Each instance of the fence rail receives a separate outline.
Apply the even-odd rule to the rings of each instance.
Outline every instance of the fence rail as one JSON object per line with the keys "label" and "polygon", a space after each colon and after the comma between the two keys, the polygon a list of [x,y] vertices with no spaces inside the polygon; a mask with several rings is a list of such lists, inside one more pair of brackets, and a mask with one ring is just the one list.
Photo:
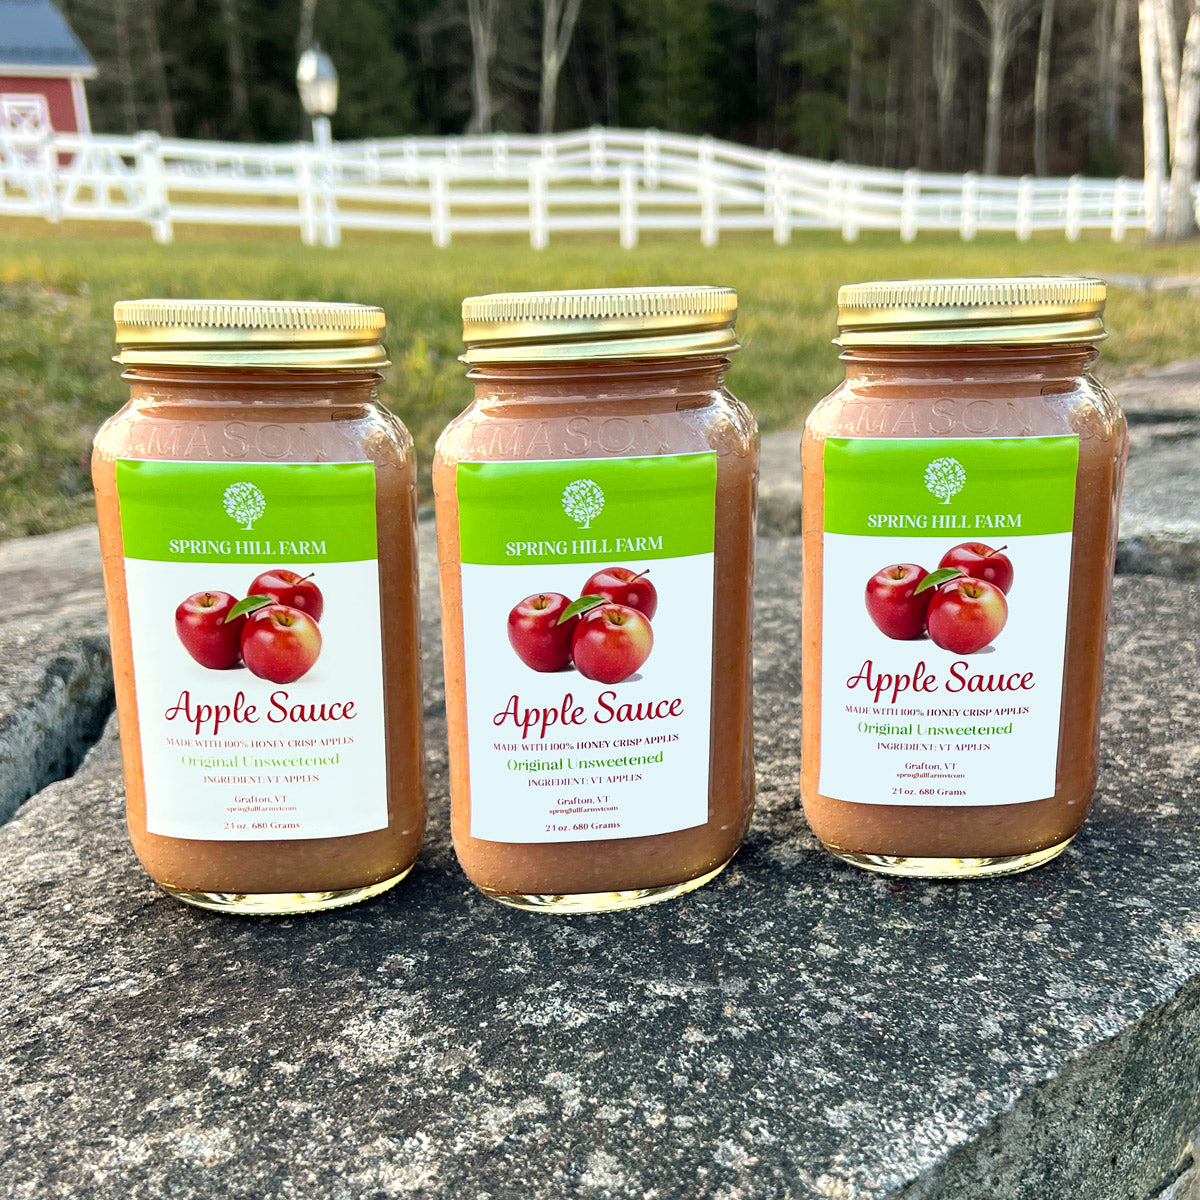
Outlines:
{"label": "fence rail", "polygon": [[126,221],[148,225],[157,241],[170,242],[178,225],[201,224],[295,228],[307,244],[337,245],[345,229],[426,234],[440,247],[460,235],[506,231],[527,235],[535,249],[564,232],[612,232],[624,247],[633,247],[645,231],[696,231],[704,245],[713,245],[725,231],[761,230],[785,244],[796,229],[835,229],[850,241],[865,229],[893,230],[907,241],[926,231],[954,231],[967,241],[982,231],[1010,232],[1023,241],[1038,231],[1061,231],[1073,241],[1085,230],[1107,230],[1115,241],[1145,223],[1144,187],[1141,180],[1012,178],[871,169],[759,151],[703,137],[597,128],[559,135],[506,135],[265,146],[162,139],[152,133],[129,137],[65,134],[37,138],[0,132],[0,215],[35,215],[50,220]]}

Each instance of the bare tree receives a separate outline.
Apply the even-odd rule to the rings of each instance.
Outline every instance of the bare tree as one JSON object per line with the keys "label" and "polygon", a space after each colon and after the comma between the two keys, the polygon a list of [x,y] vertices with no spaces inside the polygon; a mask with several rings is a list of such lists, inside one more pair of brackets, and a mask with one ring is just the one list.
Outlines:
{"label": "bare tree", "polygon": [[861,43],[854,30],[850,34],[850,39],[846,89],[846,127],[844,156],[853,162],[861,162],[860,133],[862,122],[862,92],[863,56]]}
{"label": "bare tree", "polygon": [[987,21],[988,71],[984,162],[983,173],[993,175],[999,172],[1000,126],[1002,114],[1004,76],[1010,58],[1026,22],[1032,11],[1029,0],[976,0]]}
{"label": "bare tree", "polygon": [[907,151],[900,150],[896,165],[902,164],[906,153],[908,165],[927,169],[931,162],[930,125],[928,118],[929,72],[924,69],[932,52],[929,43],[929,15],[927,7],[922,4],[910,10],[910,50],[907,59],[902,58],[903,90],[902,107],[909,115],[907,123],[908,144]]}
{"label": "bare tree", "polygon": [[1144,185],[1147,236],[1159,240],[1165,235],[1165,212],[1162,202],[1162,190],[1166,175],[1164,93],[1160,55],[1157,0],[1139,0],[1139,46],[1142,78]]}
{"label": "bare tree", "polygon": [[491,90],[491,67],[496,51],[500,0],[467,0],[468,20],[472,49],[472,112],[466,131],[470,133],[491,133],[494,108]]}
{"label": "bare tree", "polygon": [[164,136],[175,137],[174,113],[167,81],[165,61],[158,33],[156,0],[140,0],[146,41],[147,57],[147,67],[153,84],[156,106],[158,132]]}
{"label": "bare tree", "polygon": [[541,82],[539,102],[539,128],[542,133],[553,133],[556,107],[558,78],[568,51],[580,10],[581,0],[543,0],[543,14],[541,52]]}
{"label": "bare tree", "polygon": [[936,93],[939,168],[944,171],[949,170],[952,164],[951,130],[953,114],[953,103],[960,62],[958,42],[958,17],[955,0],[929,0],[935,16],[932,51],[932,70]]}
{"label": "bare tree", "polygon": [[1055,0],[1042,0],[1034,92],[1034,167],[1036,175],[1043,176],[1048,175],[1047,158],[1047,125],[1049,100],[1050,50],[1055,7]]}
{"label": "bare tree", "polygon": [[126,132],[131,134],[137,131],[138,120],[129,32],[129,0],[116,0],[114,8],[114,19],[116,39],[117,69],[121,99],[121,108]]}
{"label": "bare tree", "polygon": [[899,119],[901,80],[901,59],[906,49],[902,44],[901,39],[897,37],[892,40],[888,53],[885,97],[883,146],[880,160],[883,166],[892,167],[897,165],[899,158]]}
{"label": "bare tree", "polygon": [[1168,146],[1173,146],[1176,134],[1176,115],[1178,110],[1179,88],[1179,47],[1173,11],[1173,0],[1155,0],[1155,16],[1160,65],[1162,76],[1166,113]]}
{"label": "bare tree", "polygon": [[1175,134],[1172,142],[1171,169],[1166,218],[1166,233],[1169,238],[1181,239],[1197,231],[1192,193],[1197,175],[1197,122],[1200,115],[1200,0],[1192,0],[1179,73],[1178,105],[1175,120]]}
{"label": "bare tree", "polygon": [[1093,30],[1096,58],[1093,121],[1095,141],[1107,151],[1111,151],[1118,146],[1121,84],[1121,67],[1124,56],[1125,34],[1128,24],[1129,0],[1100,0],[1094,11]]}
{"label": "bare tree", "polygon": [[775,145],[778,129],[779,46],[783,36],[782,30],[787,6],[779,0],[753,0],[755,17],[755,69],[756,91],[760,114],[757,139],[759,147]]}
{"label": "bare tree", "polygon": [[230,111],[238,125],[240,133],[244,136],[243,126],[249,114],[249,101],[245,57],[236,0],[221,0],[222,21],[225,27],[226,57],[229,80]]}

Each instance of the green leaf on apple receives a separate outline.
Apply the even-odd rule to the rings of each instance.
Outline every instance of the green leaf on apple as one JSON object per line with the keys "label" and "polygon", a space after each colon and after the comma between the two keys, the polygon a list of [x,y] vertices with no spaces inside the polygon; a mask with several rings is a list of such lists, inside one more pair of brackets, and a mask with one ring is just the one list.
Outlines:
{"label": "green leaf on apple", "polygon": [[956,568],[942,568],[927,575],[914,590],[913,595],[919,594],[930,588],[936,588],[957,578],[966,576],[966,572]]}
{"label": "green leaf on apple", "polygon": [[238,617],[248,614],[275,602],[271,597],[256,595],[251,595],[238,602],[229,612],[226,617],[226,623],[234,620]]}
{"label": "green leaf on apple", "polygon": [[596,595],[585,595],[574,601],[563,611],[558,620],[557,624],[561,624],[574,617],[589,611],[601,605],[609,602],[607,597]]}

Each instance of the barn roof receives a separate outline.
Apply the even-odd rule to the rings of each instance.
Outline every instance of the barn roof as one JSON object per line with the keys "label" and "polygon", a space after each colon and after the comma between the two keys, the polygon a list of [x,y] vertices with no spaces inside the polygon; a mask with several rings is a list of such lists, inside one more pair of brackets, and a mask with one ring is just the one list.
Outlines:
{"label": "barn roof", "polygon": [[51,0],[0,0],[0,74],[94,76],[96,72],[94,62]]}

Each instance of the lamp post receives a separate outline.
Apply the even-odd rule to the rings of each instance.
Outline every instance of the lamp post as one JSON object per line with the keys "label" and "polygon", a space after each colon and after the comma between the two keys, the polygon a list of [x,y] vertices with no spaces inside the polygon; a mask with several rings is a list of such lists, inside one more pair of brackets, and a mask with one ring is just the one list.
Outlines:
{"label": "lamp post", "polygon": [[304,51],[298,62],[296,81],[303,108],[312,120],[314,143],[322,150],[327,149],[331,143],[330,117],[336,112],[338,97],[338,74],[330,57],[314,44]]}
{"label": "lamp post", "polygon": [[[330,118],[336,110],[338,97],[338,75],[331,58],[315,44],[303,51],[298,63],[296,79],[302,105],[312,122],[315,172],[318,183],[321,240],[327,246],[336,246],[341,238],[336,218],[336,201],[333,188],[332,144]],[[317,214],[311,207],[304,223],[306,241],[315,241]],[[306,187],[313,203],[318,199]]]}

